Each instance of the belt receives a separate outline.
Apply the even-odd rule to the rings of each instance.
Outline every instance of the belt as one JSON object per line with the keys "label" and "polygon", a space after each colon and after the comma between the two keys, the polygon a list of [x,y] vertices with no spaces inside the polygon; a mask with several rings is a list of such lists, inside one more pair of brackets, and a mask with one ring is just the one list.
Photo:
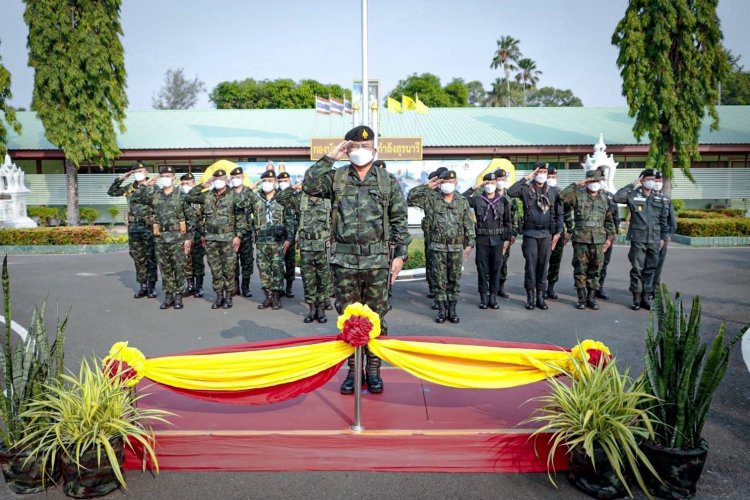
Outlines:
{"label": "belt", "polygon": [[534,224],[536,225],[532,225],[524,226],[525,229],[532,230],[551,230],[551,226],[547,224],[539,225]]}
{"label": "belt", "polygon": [[129,215],[128,218],[129,221],[134,224],[148,224],[148,218],[146,217],[138,217]]}
{"label": "belt", "polygon": [[333,253],[339,253],[364,256],[375,255],[382,255],[388,253],[386,245],[382,243],[370,244],[371,245],[349,244],[335,242],[333,248]]}
{"label": "belt", "polygon": [[502,235],[505,229],[501,228],[486,229],[484,228],[477,228],[476,230],[476,234],[479,235]]}
{"label": "belt", "polygon": [[576,221],[576,225],[581,225],[579,226],[589,228],[592,227],[603,227],[603,223],[596,221]]}

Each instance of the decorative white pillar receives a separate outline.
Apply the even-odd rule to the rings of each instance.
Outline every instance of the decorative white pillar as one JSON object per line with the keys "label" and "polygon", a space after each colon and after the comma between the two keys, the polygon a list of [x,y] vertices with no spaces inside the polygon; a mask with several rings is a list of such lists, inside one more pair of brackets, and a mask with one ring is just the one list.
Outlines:
{"label": "decorative white pillar", "polygon": [[603,134],[600,134],[599,141],[594,146],[594,151],[593,155],[587,155],[585,162],[581,164],[585,172],[595,169],[599,167],[603,167],[605,178],[606,180],[604,184],[605,189],[611,193],[615,193],[614,183],[614,179],[618,162],[615,161],[613,155],[607,155],[606,150],[606,146],[603,139]]}
{"label": "decorative white pillar", "polygon": [[10,156],[6,154],[4,162],[0,168],[0,223],[3,227],[18,228],[32,228],[37,227],[36,223],[27,216],[27,209],[26,200],[30,191],[25,185],[25,172],[11,161]]}

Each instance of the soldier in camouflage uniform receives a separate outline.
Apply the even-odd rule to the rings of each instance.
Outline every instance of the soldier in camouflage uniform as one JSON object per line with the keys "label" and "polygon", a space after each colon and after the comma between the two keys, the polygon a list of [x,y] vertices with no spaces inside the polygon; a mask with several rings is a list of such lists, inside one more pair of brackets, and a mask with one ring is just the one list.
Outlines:
{"label": "soldier in camouflage uniform", "polygon": [[[195,221],[192,237],[193,241],[190,255],[186,257],[185,276],[187,284],[185,295],[193,295],[199,298],[203,296],[203,283],[205,272],[205,243],[203,231],[202,216],[202,210],[201,205],[197,204],[189,205],[193,212],[192,216]],[[183,193],[187,195],[191,190],[195,188],[195,179],[192,173],[185,173],[180,178],[181,185],[180,187]]]}
{"label": "soldier in camouflage uniform", "polygon": [[242,296],[248,298],[252,297],[249,287],[251,276],[253,272],[254,257],[255,224],[254,211],[252,206],[255,199],[253,191],[244,185],[244,170],[240,167],[236,167],[230,173],[230,184],[235,193],[242,198],[249,197],[251,198],[242,215],[243,219],[243,231],[239,250],[237,253],[237,261],[235,265],[235,284],[233,293],[236,294],[241,292]]}
{"label": "soldier in camouflage uniform", "polygon": [[573,214],[572,222],[568,225],[568,230],[572,237],[574,251],[573,260],[575,286],[577,290],[578,300],[577,309],[583,309],[587,306],[595,310],[599,309],[594,293],[599,287],[599,275],[603,260],[603,254],[611,245],[616,235],[614,221],[609,201],[601,192],[601,175],[596,169],[586,173],[586,178],[565,188],[560,194],[566,210]]}
{"label": "soldier in camouflage uniform", "polygon": [[[294,294],[292,288],[295,277],[296,257],[297,241],[296,233],[299,223],[299,211],[288,208],[284,218],[289,220],[293,233],[289,235],[290,244],[284,255],[284,278],[286,283],[285,294],[287,298],[293,298]],[[288,172],[280,172],[277,177],[278,185],[278,190],[277,195],[291,187],[291,180]]]}
{"label": "soldier in camouflage uniform", "polygon": [[[421,225],[424,239],[425,271],[426,280],[428,284],[428,298],[435,299],[434,288],[434,270],[433,266],[434,260],[433,254],[430,248],[430,240],[432,232],[432,228],[430,226],[430,219],[426,215],[422,218]],[[443,172],[449,170],[445,167],[440,167],[435,171],[431,172],[428,176],[428,181],[436,178]],[[437,300],[433,300],[432,309],[437,311],[439,308]]]}
{"label": "soldier in camouflage uniform", "polygon": [[[194,211],[185,201],[185,194],[175,186],[175,172],[171,166],[162,166],[159,170],[159,175],[146,183],[149,188],[136,191],[132,196],[135,202],[150,206],[154,211],[153,235],[155,239],[157,260],[162,276],[165,298],[160,307],[163,310],[171,307],[183,309],[182,297],[186,288],[184,275],[186,256],[190,254],[192,243],[192,231],[195,224]],[[154,186],[158,181],[158,188]]]}
{"label": "soldier in camouflage uniform", "polygon": [[[388,284],[396,278],[406,260],[408,245],[411,239],[408,230],[407,211],[398,181],[383,168],[371,168],[375,151],[373,130],[366,126],[360,126],[348,131],[344,141],[336,146],[329,155],[324,156],[306,172],[302,190],[309,195],[331,200],[333,240],[331,263],[336,299],[336,309],[341,315],[349,304],[360,302],[367,305],[382,318],[382,334],[388,334],[384,316],[389,311]],[[380,373],[381,360],[368,351],[366,366],[366,380],[370,393],[383,392],[383,382]],[[353,356],[349,358],[349,372],[340,390],[344,394],[354,393],[355,360]],[[347,153],[351,164],[334,170],[332,165]]]}
{"label": "soldier in camouflage uniform", "polygon": [[653,169],[644,169],[636,181],[623,187],[615,193],[614,200],[618,203],[627,204],[630,214],[630,222],[628,233],[631,245],[628,257],[631,263],[630,282],[629,288],[633,295],[633,302],[631,309],[638,310],[642,307],[646,309],[651,309],[651,301],[650,296],[653,290],[653,278],[658,262],[658,254],[670,237],[668,220],[669,214],[669,207],[663,196],[654,191],[655,179]]}
{"label": "soldier in camouflage uniform", "polygon": [[275,171],[267,170],[261,176],[261,195],[252,192],[252,201],[254,209],[254,216],[257,223],[257,264],[262,288],[266,298],[257,308],[262,309],[271,308],[276,311],[281,308],[280,297],[284,290],[283,282],[284,274],[284,256],[289,250],[294,231],[293,222],[288,215],[290,213],[276,199],[277,187]]}
{"label": "soldier in camouflage uniform", "polygon": [[301,191],[302,185],[298,184],[292,189],[287,189],[281,192],[277,197],[278,202],[294,213],[299,213],[297,235],[301,258],[301,270],[305,300],[310,310],[303,320],[307,324],[316,320],[320,323],[327,323],[326,311],[330,306],[330,297],[332,293],[332,285],[329,264],[329,256],[331,240],[331,203],[329,199],[310,196]]}
{"label": "soldier in camouflage uniform", "polygon": [[239,249],[242,234],[244,230],[243,217],[247,202],[232,190],[227,188],[227,172],[220,168],[214,172],[213,177],[205,180],[200,186],[210,190],[193,189],[186,196],[187,203],[202,205],[203,209],[207,260],[212,273],[213,281],[213,288],[216,293],[216,299],[210,308],[215,309],[221,308],[228,309],[233,306],[232,292],[234,284],[235,254]]}
{"label": "soldier in camouflage uniform", "polygon": [[[426,184],[415,187],[408,194],[407,205],[421,208],[430,219],[429,225],[433,229],[429,249],[434,252],[434,277],[435,297],[438,303],[438,313],[435,320],[438,323],[444,323],[446,318],[453,323],[459,323],[459,318],[456,312],[456,307],[460,292],[460,280],[463,260],[467,258],[475,243],[475,227],[469,202],[463,197],[454,193],[457,183],[456,171],[448,170]],[[441,193],[436,193],[435,188],[439,186]]]}
{"label": "soldier in camouflage uniform", "polygon": [[[552,251],[550,255],[549,266],[547,276],[547,288],[544,294],[544,298],[558,299],[559,295],[555,292],[554,288],[559,279],[560,266],[562,261],[563,253],[564,248],[570,240],[571,234],[566,230],[564,225],[562,234],[558,243]],[[547,184],[551,187],[557,187],[558,178],[557,169],[551,166],[548,170]],[[566,217],[568,215],[566,211]]]}
{"label": "soldier in camouflage uniform", "polygon": [[[136,279],[140,286],[139,290],[135,293],[134,298],[141,298],[147,295],[151,298],[156,297],[155,287],[157,279],[157,270],[154,240],[152,230],[153,212],[150,207],[132,202],[132,194],[145,185],[147,169],[141,162],[137,162],[130,171],[114,180],[108,191],[109,196],[124,196],[128,199],[129,209],[127,216],[129,245],[129,252],[134,262],[136,271]],[[126,186],[121,184],[132,175],[136,178],[134,182]]]}
{"label": "soldier in camouflage uniform", "polygon": [[662,270],[667,254],[669,242],[671,239],[671,235],[675,233],[677,229],[677,218],[671,198],[662,194],[663,184],[662,172],[655,172],[655,178],[654,191],[663,196],[665,202],[668,206],[668,224],[669,236],[664,239],[664,243],[659,251],[657,264],[653,279],[653,284],[651,287],[651,297],[653,301],[655,291],[661,286],[661,276]]}
{"label": "soldier in camouflage uniform", "polygon": [[[600,273],[600,277],[599,281],[600,285],[599,289],[595,293],[595,297],[601,299],[608,300],[609,296],[604,289],[604,285],[607,273],[608,266],[610,262],[615,244],[613,243],[604,253],[604,258],[602,267]],[[612,212],[615,229],[615,238],[619,233],[620,221],[618,205],[614,200],[614,194],[602,189],[601,194],[606,197],[610,205]],[[603,186],[606,182],[604,168],[600,166],[597,169],[600,173],[602,177]]]}

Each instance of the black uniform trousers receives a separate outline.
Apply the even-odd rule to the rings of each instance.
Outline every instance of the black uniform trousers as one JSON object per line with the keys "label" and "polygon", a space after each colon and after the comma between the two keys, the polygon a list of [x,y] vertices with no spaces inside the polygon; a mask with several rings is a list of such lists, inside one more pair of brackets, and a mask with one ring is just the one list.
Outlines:
{"label": "black uniform trousers", "polygon": [[525,260],[525,271],[524,286],[527,291],[536,290],[542,291],[546,290],[547,285],[546,281],[551,250],[551,236],[547,236],[538,238],[524,235],[522,245],[522,250]]}
{"label": "black uniform trousers", "polygon": [[486,245],[477,245],[475,251],[475,260],[477,268],[478,283],[478,287],[480,295],[485,295],[489,292],[491,294],[496,294],[499,289],[500,276],[504,258],[503,251],[503,243],[494,246]]}
{"label": "black uniform trousers", "polygon": [[645,293],[653,292],[654,276],[658,264],[659,254],[658,243],[640,243],[631,241],[631,247],[628,255],[631,265],[629,290],[632,292]]}

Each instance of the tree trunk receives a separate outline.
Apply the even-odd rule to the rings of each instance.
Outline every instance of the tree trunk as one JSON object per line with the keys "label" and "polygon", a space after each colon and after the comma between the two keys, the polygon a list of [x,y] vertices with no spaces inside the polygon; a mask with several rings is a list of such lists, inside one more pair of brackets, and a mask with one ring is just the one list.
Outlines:
{"label": "tree trunk", "polygon": [[67,181],[67,226],[80,226],[79,213],[78,186],[78,172],[76,167],[71,160],[66,159],[65,162]]}
{"label": "tree trunk", "polygon": [[510,72],[509,68],[505,65],[504,70],[506,83],[507,95],[507,107],[511,107],[510,100],[510,86],[509,82]]}

